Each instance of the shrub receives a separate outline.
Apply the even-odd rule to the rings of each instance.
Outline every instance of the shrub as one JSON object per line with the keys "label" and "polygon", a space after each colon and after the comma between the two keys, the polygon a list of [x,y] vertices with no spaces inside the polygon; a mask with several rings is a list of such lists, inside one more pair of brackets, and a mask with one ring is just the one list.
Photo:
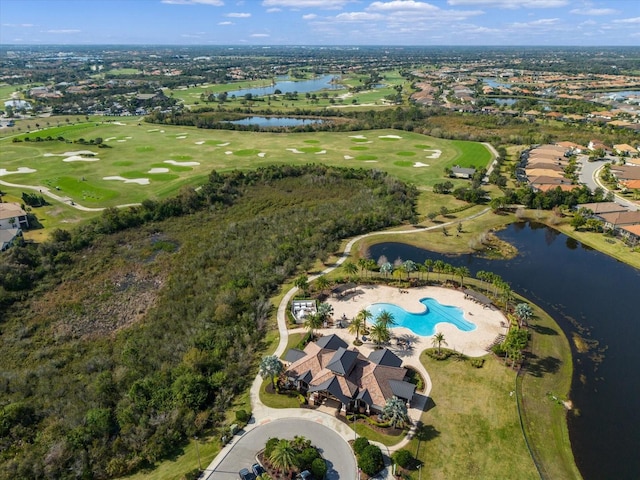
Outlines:
{"label": "shrub", "polygon": [[311,466],[311,470],[310,470],[315,479],[321,480],[324,479],[327,471],[326,461],[322,458],[317,458],[313,460]]}
{"label": "shrub", "polygon": [[251,414],[242,409],[235,411],[235,416],[238,423],[245,424],[250,420]]}
{"label": "shrub", "polygon": [[372,476],[379,472],[384,467],[384,463],[382,453],[379,447],[369,443],[358,457],[358,467],[365,473],[370,476]]}
{"label": "shrub", "polygon": [[356,455],[360,455],[369,444],[369,440],[367,438],[363,437],[358,437],[354,442],[352,447]]}
{"label": "shrub", "polygon": [[408,450],[402,449],[393,453],[392,456],[393,461],[401,467],[406,468],[410,464],[413,459],[412,454]]}
{"label": "shrub", "polygon": [[269,458],[271,455],[276,445],[278,444],[279,440],[278,438],[273,437],[268,439],[265,445],[264,454],[265,458]]}
{"label": "shrub", "polygon": [[485,360],[482,358],[478,358],[480,359],[471,359],[470,363],[471,365],[472,366],[476,368],[482,368]]}
{"label": "shrub", "polygon": [[309,447],[306,448],[296,456],[296,466],[301,470],[306,470],[311,468],[313,461],[321,457],[316,448]]}

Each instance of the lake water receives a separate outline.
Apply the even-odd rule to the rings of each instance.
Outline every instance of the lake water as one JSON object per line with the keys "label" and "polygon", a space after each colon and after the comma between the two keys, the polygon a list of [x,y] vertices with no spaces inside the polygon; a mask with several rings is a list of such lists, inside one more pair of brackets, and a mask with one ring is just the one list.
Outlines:
{"label": "lake water", "polygon": [[325,75],[307,80],[297,81],[286,80],[287,77],[278,77],[275,84],[257,88],[251,88],[235,90],[230,90],[227,92],[229,96],[233,95],[240,97],[250,94],[254,96],[260,96],[273,95],[276,89],[280,90],[283,94],[297,92],[301,94],[316,92],[323,90],[337,90],[344,89],[343,85],[336,84],[331,82],[336,78],[334,75]]}
{"label": "lake water", "polygon": [[261,127],[290,127],[308,124],[314,124],[323,123],[323,119],[294,118],[296,117],[272,117],[253,116],[228,122],[227,123],[242,125],[257,125]]}
{"label": "lake water", "polygon": [[511,88],[512,84],[507,82],[502,82],[494,78],[482,78],[483,83],[484,83],[493,88],[503,87],[507,88]]}
{"label": "lake water", "polygon": [[518,100],[519,99],[511,98],[491,98],[492,101],[499,105],[510,105],[508,106],[515,104]]}
{"label": "lake water", "polygon": [[467,266],[474,276],[478,270],[491,271],[501,276],[516,291],[531,299],[552,315],[570,339],[572,332],[581,331],[584,337],[597,343],[597,347],[586,355],[574,351],[574,375],[570,397],[582,415],[569,415],[569,431],[576,462],[585,480],[616,479],[640,479],[640,382],[639,378],[640,364],[640,271],[596,251],[554,230],[538,224],[518,223],[499,233],[501,238],[515,245],[521,253],[513,260],[487,260],[470,255],[445,256],[399,243],[385,243],[370,247],[370,257],[377,260],[383,254],[391,262],[398,259],[422,262],[428,258],[439,260],[458,266]]}

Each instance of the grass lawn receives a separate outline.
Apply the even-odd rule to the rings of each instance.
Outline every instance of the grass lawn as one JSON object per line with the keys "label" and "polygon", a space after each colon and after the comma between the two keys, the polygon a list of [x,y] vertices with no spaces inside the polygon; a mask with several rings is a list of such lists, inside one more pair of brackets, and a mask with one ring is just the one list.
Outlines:
{"label": "grass lawn", "polygon": [[521,392],[523,419],[529,441],[546,478],[561,479],[580,479],[581,475],[575,464],[570,442],[566,420],[566,416],[574,413],[568,412],[562,403],[570,389],[573,369],[571,353],[568,341],[558,325],[543,311],[533,304],[534,318],[530,323],[532,356],[519,379],[519,387]]}
{"label": "grass lawn", "polygon": [[[418,443],[418,439],[413,439],[406,448],[424,463],[421,477],[430,479],[489,478],[539,479],[538,475],[525,444],[517,413],[515,390],[515,372],[490,355],[482,368],[474,368],[467,362],[452,358],[442,361],[434,360],[422,353],[421,360],[433,382],[431,397],[435,406],[421,417],[425,427],[425,439]],[[418,479],[417,471],[412,477]]]}

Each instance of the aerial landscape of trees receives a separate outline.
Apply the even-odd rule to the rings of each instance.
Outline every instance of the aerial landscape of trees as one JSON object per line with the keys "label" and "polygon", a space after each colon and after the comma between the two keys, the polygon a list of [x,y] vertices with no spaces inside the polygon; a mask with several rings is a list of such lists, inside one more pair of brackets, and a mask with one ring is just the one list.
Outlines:
{"label": "aerial landscape of trees", "polygon": [[177,197],[127,210],[108,210],[96,220],[73,230],[55,232],[49,242],[19,246],[3,257],[0,294],[2,308],[3,348],[6,358],[0,389],[6,402],[0,410],[3,438],[0,475],[11,478],[32,478],[44,475],[70,479],[84,474],[99,478],[119,476],[151,465],[174,451],[187,437],[221,425],[233,399],[249,385],[259,361],[258,354],[271,309],[268,300],[285,278],[303,265],[336,251],[338,239],[404,221],[413,214],[415,190],[375,170],[347,170],[314,165],[297,167],[275,166],[248,173],[213,174],[200,192],[184,192]]}

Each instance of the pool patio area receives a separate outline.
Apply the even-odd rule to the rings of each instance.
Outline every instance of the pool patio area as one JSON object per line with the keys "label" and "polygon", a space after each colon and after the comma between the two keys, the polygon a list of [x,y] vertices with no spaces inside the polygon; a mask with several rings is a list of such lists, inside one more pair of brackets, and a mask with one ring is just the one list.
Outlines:
{"label": "pool patio area", "polygon": [[[333,307],[333,319],[340,319],[344,316],[349,320],[355,317],[359,311],[375,303],[388,303],[397,305],[410,312],[417,313],[424,312],[425,306],[419,301],[427,296],[433,298],[443,305],[457,306],[462,309],[464,318],[476,325],[476,330],[463,332],[450,323],[438,323],[434,331],[443,333],[446,342],[443,346],[473,357],[479,357],[487,354],[489,348],[499,336],[506,335],[508,321],[499,309],[485,306],[475,301],[460,290],[433,286],[403,289],[394,287],[375,285],[358,285],[350,295],[339,298],[330,298],[325,301]],[[394,339],[391,346],[397,346],[394,351],[401,353],[403,360],[409,364],[419,363],[418,355],[425,349],[432,347],[431,336],[421,336],[404,327],[395,327],[391,329]],[[351,344],[354,336],[345,329],[331,328],[318,330],[321,334],[335,333]],[[375,348],[371,341],[358,348],[366,354],[366,350]],[[410,350],[403,349],[408,344],[412,346]]]}

